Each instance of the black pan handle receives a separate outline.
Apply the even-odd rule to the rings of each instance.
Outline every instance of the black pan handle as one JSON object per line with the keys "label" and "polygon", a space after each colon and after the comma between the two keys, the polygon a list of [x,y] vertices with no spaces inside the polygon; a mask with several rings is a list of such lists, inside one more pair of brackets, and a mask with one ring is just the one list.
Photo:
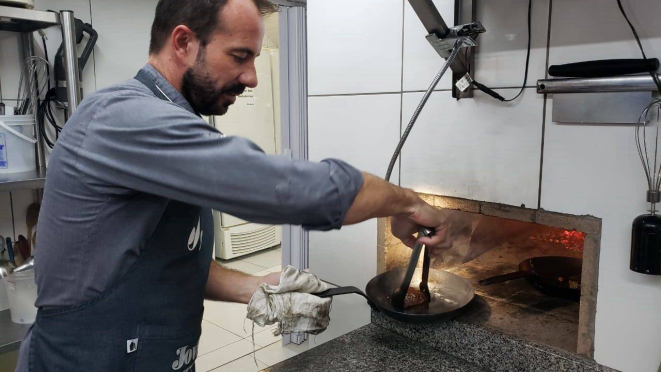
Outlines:
{"label": "black pan handle", "polygon": [[358,288],[353,286],[347,286],[341,287],[331,288],[323,292],[315,293],[315,295],[319,297],[324,298],[332,297],[337,295],[352,294],[357,294],[364,297],[368,303],[376,312],[380,312],[377,306],[369,299],[365,293]]}
{"label": "black pan handle", "polygon": [[549,66],[549,75],[557,77],[591,78],[596,77],[606,77],[642,73],[656,72],[659,67],[659,60],[654,57],[649,59],[617,59],[589,61]]}
{"label": "black pan handle", "polygon": [[519,271],[492,277],[478,281],[478,285],[484,286],[507,281],[519,279],[524,278],[532,274],[523,271]]}

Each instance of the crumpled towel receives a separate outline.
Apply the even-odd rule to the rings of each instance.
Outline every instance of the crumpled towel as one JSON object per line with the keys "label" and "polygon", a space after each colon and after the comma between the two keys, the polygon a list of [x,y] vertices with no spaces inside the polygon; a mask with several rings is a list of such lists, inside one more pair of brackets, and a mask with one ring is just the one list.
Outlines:
{"label": "crumpled towel", "polygon": [[266,284],[261,284],[253,295],[248,305],[247,318],[253,320],[257,325],[264,326],[279,323],[273,335],[296,333],[302,333],[319,334],[327,328],[330,321],[331,298],[321,298],[312,294],[321,292],[330,288],[328,284],[322,281],[312,274],[300,271],[291,266],[287,266],[281,273],[279,286],[274,286]]}

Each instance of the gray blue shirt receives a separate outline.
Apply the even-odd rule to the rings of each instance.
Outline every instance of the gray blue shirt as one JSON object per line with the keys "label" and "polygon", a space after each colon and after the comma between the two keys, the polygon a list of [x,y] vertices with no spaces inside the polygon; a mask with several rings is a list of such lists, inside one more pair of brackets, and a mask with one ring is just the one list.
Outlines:
{"label": "gray blue shirt", "polygon": [[[150,64],[143,68],[170,101],[156,97],[149,88],[134,79],[97,92],[84,99],[77,111],[66,124],[50,158],[39,221],[35,260],[35,271],[38,288],[37,307],[73,306],[99,296],[119,281],[137,259],[160,219],[164,206],[171,200],[207,207],[258,223],[303,225],[307,229],[324,230],[339,229],[363,181],[361,172],[341,161],[329,159],[317,163],[267,155],[249,139],[223,135],[197,115],[181,94]],[[21,346],[17,371],[28,371],[29,330]]]}
{"label": "gray blue shirt", "polygon": [[162,205],[171,199],[224,212],[252,222],[302,225],[309,229],[326,230],[339,228],[362,183],[362,173],[338,159],[312,162],[267,155],[257,145],[245,138],[223,135],[197,115],[181,94],[150,64],[143,68],[171,102],[158,98],[143,84],[134,79],[97,92],[86,98],[64,128],[50,159],[39,222],[37,247],[35,252],[36,276],[39,291],[37,306],[70,306],[98,296],[120,279],[135,260],[161,217]]}

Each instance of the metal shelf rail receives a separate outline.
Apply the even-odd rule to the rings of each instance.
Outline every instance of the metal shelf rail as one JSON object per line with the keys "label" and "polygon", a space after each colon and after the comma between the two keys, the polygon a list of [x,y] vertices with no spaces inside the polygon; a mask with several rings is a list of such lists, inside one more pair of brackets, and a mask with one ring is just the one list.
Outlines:
{"label": "metal shelf rail", "polygon": [[537,93],[541,94],[566,93],[592,93],[615,92],[649,92],[658,90],[650,75],[628,75],[626,76],[592,78],[570,78],[542,79],[537,81]]}
{"label": "metal shelf rail", "polygon": [[[22,61],[34,55],[33,40],[33,32],[47,27],[56,26],[61,26],[64,52],[64,61],[66,72],[67,95],[69,102],[68,110],[69,116],[75,111],[81,99],[80,88],[81,84],[78,66],[77,47],[75,41],[75,28],[74,15],[72,11],[64,11],[58,12],[42,11],[6,6],[0,6],[0,31],[21,32],[21,53]],[[0,191],[3,192],[21,189],[40,189],[44,187],[46,170],[45,152],[40,131],[34,128],[38,142],[35,149],[36,155],[36,170],[31,172],[8,174],[0,174]]]}

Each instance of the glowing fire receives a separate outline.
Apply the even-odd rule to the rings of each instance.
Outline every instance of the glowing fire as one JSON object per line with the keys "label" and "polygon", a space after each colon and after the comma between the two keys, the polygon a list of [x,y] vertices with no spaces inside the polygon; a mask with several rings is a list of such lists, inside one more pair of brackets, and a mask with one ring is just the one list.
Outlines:
{"label": "glowing fire", "polygon": [[562,247],[565,249],[572,251],[583,251],[583,247],[585,238],[585,233],[574,230],[565,230],[559,233],[551,232],[553,233],[545,233],[530,237],[530,240],[543,242],[547,242],[551,245],[558,247]]}

